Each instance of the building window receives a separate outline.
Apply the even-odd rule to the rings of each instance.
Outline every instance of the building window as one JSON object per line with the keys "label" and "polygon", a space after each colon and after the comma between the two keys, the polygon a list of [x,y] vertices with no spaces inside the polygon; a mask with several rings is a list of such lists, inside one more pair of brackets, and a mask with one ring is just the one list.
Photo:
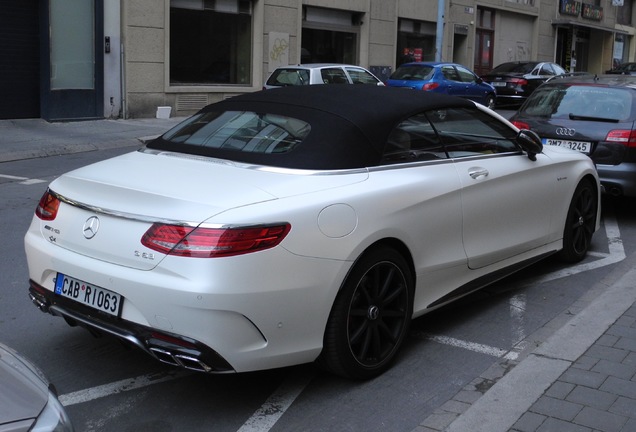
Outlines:
{"label": "building window", "polygon": [[624,1],[622,5],[616,8],[617,14],[617,23],[624,25],[632,25],[632,1]]}
{"label": "building window", "polygon": [[535,6],[535,0],[505,0],[512,3],[525,4],[523,5]]}
{"label": "building window", "polygon": [[250,0],[170,0],[170,85],[251,85],[252,55],[252,5]]}
{"label": "building window", "polygon": [[417,21],[405,19],[399,19],[398,26],[398,33],[396,63],[398,65],[408,62],[417,61],[431,61],[435,60],[436,23],[432,22]]}

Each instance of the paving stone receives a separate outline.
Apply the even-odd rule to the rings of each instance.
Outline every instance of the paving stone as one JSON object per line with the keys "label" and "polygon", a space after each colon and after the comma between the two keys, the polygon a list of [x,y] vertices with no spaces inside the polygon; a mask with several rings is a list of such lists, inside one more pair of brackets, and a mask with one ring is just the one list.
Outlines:
{"label": "paving stone", "polygon": [[551,385],[551,386],[545,393],[546,396],[555,398],[560,399],[565,399],[568,394],[575,388],[574,384],[567,383],[559,381],[557,381]]}
{"label": "paving stone", "polygon": [[613,347],[616,342],[620,339],[616,336],[610,335],[602,335],[596,342],[596,344],[603,346],[609,347]]}
{"label": "paving stone", "polygon": [[623,397],[618,397],[614,404],[610,407],[609,411],[613,413],[630,417],[636,419],[636,399],[627,398]]}
{"label": "paving stone", "polygon": [[585,354],[588,356],[594,357],[600,359],[604,359],[619,362],[623,360],[628,353],[624,350],[615,348],[606,347],[598,345],[592,345]]}
{"label": "paving stone", "polygon": [[636,352],[632,352],[623,360],[622,364],[631,366],[635,371],[636,373]]}
{"label": "paving stone", "polygon": [[471,404],[478,400],[483,394],[481,392],[477,391],[470,391],[462,390],[453,397],[453,399],[454,399],[461,402],[465,402]]}
{"label": "paving stone", "polygon": [[467,403],[459,401],[453,400],[449,400],[442,405],[439,409],[443,411],[460,414],[466,411],[471,405]]}
{"label": "paving stone", "polygon": [[593,430],[587,427],[581,425],[577,425],[557,419],[549,418],[537,429],[537,432],[593,432]]}
{"label": "paving stone", "polygon": [[546,416],[530,412],[526,412],[513,426],[513,430],[520,432],[535,432],[542,424],[546,420]]}
{"label": "paving stone", "polygon": [[435,430],[442,430],[455,420],[458,416],[458,414],[452,413],[440,413],[431,415],[422,422],[420,426],[431,428]]}
{"label": "paving stone", "polygon": [[621,431],[622,432],[632,432],[636,431],[636,419],[632,419],[629,419],[627,423],[626,423]]}
{"label": "paving stone", "polygon": [[625,314],[619,318],[615,323],[615,325],[625,327],[633,327],[636,322],[636,317],[628,315],[629,314]]}
{"label": "paving stone", "polygon": [[609,377],[605,374],[603,374],[596,372],[592,372],[574,368],[569,368],[559,379],[559,381],[566,382],[578,385],[583,385],[592,388],[599,388],[605,381]]}
{"label": "paving stone", "polygon": [[576,416],[584,407],[583,405],[544,396],[541,396],[531,408],[530,411],[539,414],[546,415],[546,416],[569,421],[573,420]]}
{"label": "paving stone", "polygon": [[591,370],[594,372],[605,374],[619,378],[625,379],[629,380],[634,375],[635,371],[634,366],[630,365],[626,365],[622,363],[613,362],[606,360],[600,360]]}
{"label": "paving stone", "polygon": [[609,409],[618,398],[618,396],[613,394],[590,388],[583,386],[577,386],[566,398],[567,401],[584,405],[589,407],[593,407],[598,409],[605,410]]}
{"label": "paving stone", "polygon": [[590,370],[598,363],[599,359],[594,357],[584,355],[577,359],[577,360],[572,366],[576,368],[586,370]]}
{"label": "paving stone", "polygon": [[633,337],[633,332],[634,332],[633,328],[627,326],[613,325],[607,330],[606,334],[619,337]]}
{"label": "paving stone", "polygon": [[620,432],[628,419],[627,417],[601,410],[600,410],[594,408],[586,407],[575,417],[574,422],[577,424],[582,425],[604,432]]}
{"label": "paving stone", "polygon": [[617,378],[613,377],[609,377],[600,389],[604,391],[611,392],[621,396],[624,396],[629,398],[636,399],[636,382],[632,381],[624,380]]}
{"label": "paving stone", "polygon": [[[627,336],[619,338],[614,347],[634,352],[635,350],[636,352],[636,338],[633,337],[634,335],[632,334],[632,337],[631,337],[627,337]],[[631,328],[632,333],[634,332],[633,328],[632,330]],[[628,354],[627,352],[626,355]]]}

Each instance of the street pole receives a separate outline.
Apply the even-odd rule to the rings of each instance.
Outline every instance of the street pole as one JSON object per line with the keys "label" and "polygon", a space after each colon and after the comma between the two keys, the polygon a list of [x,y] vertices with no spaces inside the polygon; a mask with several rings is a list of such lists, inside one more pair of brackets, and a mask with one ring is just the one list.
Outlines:
{"label": "street pole", "polygon": [[444,29],[444,20],[445,4],[445,0],[438,0],[438,12],[437,16],[436,39],[436,44],[435,61],[440,62],[442,59],[443,33]]}

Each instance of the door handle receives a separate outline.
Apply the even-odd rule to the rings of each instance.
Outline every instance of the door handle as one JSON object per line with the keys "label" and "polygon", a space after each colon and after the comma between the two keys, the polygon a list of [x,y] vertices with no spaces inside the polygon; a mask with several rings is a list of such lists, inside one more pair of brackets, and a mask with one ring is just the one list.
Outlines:
{"label": "door handle", "polygon": [[475,180],[484,178],[488,176],[489,174],[488,170],[483,168],[470,168],[468,172],[471,178],[475,179]]}

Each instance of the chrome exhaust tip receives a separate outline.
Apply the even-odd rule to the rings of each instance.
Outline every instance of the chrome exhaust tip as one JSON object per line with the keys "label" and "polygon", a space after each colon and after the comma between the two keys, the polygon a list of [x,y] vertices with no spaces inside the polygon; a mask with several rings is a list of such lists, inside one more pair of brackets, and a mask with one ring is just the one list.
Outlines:
{"label": "chrome exhaust tip", "polygon": [[49,308],[48,304],[44,301],[41,300],[31,293],[29,293],[29,297],[34,305],[41,311],[47,313],[49,312]]}
{"label": "chrome exhaust tip", "polygon": [[213,371],[213,368],[209,366],[199,359],[195,357],[190,356],[178,353],[173,353],[164,349],[154,347],[150,347],[149,350],[159,361],[170,365],[200,372],[209,372]]}

